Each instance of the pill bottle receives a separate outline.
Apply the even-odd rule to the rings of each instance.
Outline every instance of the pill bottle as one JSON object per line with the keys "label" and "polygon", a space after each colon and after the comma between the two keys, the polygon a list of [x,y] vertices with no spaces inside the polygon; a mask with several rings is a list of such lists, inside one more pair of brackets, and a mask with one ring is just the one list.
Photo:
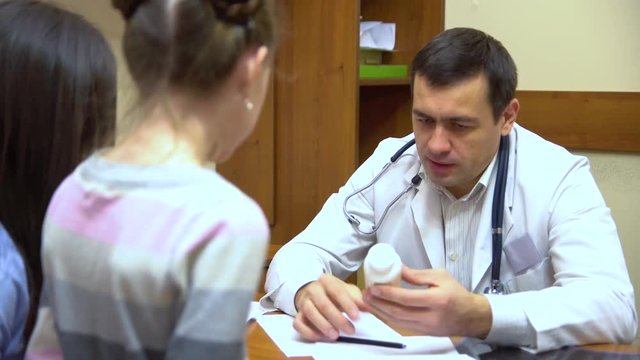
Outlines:
{"label": "pill bottle", "polygon": [[380,243],[371,247],[364,261],[364,269],[365,285],[367,288],[377,284],[387,284],[396,286],[400,286],[402,262],[399,256],[391,245],[384,243]]}

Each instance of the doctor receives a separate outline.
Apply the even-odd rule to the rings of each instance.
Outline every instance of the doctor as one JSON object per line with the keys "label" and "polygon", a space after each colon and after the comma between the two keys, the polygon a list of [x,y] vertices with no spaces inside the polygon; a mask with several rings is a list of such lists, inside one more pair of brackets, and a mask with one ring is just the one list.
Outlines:
{"label": "doctor", "polygon": [[[589,162],[515,124],[520,105],[515,96],[517,77],[514,61],[500,42],[480,31],[458,27],[441,33],[416,54],[412,64],[413,94],[412,120],[414,133],[402,139],[385,139],[336,194],[332,195],[310,225],[275,255],[266,278],[266,301],[296,317],[294,327],[307,340],[336,339],[340,330],[351,334],[355,329],[340,313],[356,319],[360,311],[371,311],[386,320],[426,335],[478,337],[494,344],[523,346],[539,352],[567,345],[602,342],[630,342],[635,336],[637,320],[633,293],[616,229],[610,213],[589,171]],[[370,247],[377,243],[389,243],[395,248],[404,263],[402,288],[380,285],[362,291],[342,280],[359,268]],[[395,152],[415,137],[416,145],[408,148],[372,186],[350,197],[371,182]],[[495,210],[493,204],[502,171],[506,184]],[[492,216],[502,214],[501,229],[492,230]],[[510,141],[502,141],[505,155],[498,157],[502,137]],[[502,241],[495,244],[493,233],[502,234]],[[347,219],[342,207],[361,224]],[[498,162],[504,161],[507,168],[499,172]],[[407,188],[407,193],[390,203]]]}

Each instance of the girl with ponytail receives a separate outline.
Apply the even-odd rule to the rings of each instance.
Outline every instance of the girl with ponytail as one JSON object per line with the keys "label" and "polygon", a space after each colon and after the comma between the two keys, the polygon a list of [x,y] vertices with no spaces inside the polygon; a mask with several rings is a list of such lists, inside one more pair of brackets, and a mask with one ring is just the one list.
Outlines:
{"label": "girl with ponytail", "polygon": [[123,43],[124,56],[139,96],[134,114],[139,116],[113,147],[100,150],[78,166],[56,191],[46,215],[42,251],[45,284],[41,311],[28,350],[28,359],[58,358],[79,359],[244,359],[246,318],[258,281],[269,237],[268,223],[258,205],[206,164],[226,161],[254,128],[264,100],[275,40],[273,5],[267,0],[112,0],[126,21]]}

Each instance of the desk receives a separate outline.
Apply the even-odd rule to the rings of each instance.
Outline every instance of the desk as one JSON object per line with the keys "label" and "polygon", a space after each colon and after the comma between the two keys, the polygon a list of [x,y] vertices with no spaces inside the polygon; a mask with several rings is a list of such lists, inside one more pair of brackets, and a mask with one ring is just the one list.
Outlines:
{"label": "desk", "polygon": [[[248,326],[247,333],[248,360],[264,360],[287,359],[287,358],[272,341],[256,321],[252,321]],[[310,357],[305,359],[311,359]]]}
{"label": "desk", "polygon": [[[566,348],[537,355],[530,354],[524,351],[516,349],[501,349],[479,356],[483,360],[499,360],[506,359],[513,360],[546,359],[581,360],[598,360],[602,359],[627,360],[640,360],[640,346],[630,345],[600,344]],[[261,327],[254,321],[248,325],[247,334],[248,360],[278,360],[287,358],[271,340]],[[296,358],[297,359],[313,359],[310,357]]]}

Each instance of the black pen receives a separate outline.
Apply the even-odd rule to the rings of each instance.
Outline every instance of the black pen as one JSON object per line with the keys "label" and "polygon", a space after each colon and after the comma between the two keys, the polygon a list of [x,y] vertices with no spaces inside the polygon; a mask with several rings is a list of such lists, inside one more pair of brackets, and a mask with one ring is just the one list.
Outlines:
{"label": "black pen", "polygon": [[406,348],[406,345],[401,343],[384,341],[369,339],[352,337],[344,336],[339,336],[336,340],[337,342],[341,342],[358,344],[378,346],[393,348],[400,348],[398,349]]}

